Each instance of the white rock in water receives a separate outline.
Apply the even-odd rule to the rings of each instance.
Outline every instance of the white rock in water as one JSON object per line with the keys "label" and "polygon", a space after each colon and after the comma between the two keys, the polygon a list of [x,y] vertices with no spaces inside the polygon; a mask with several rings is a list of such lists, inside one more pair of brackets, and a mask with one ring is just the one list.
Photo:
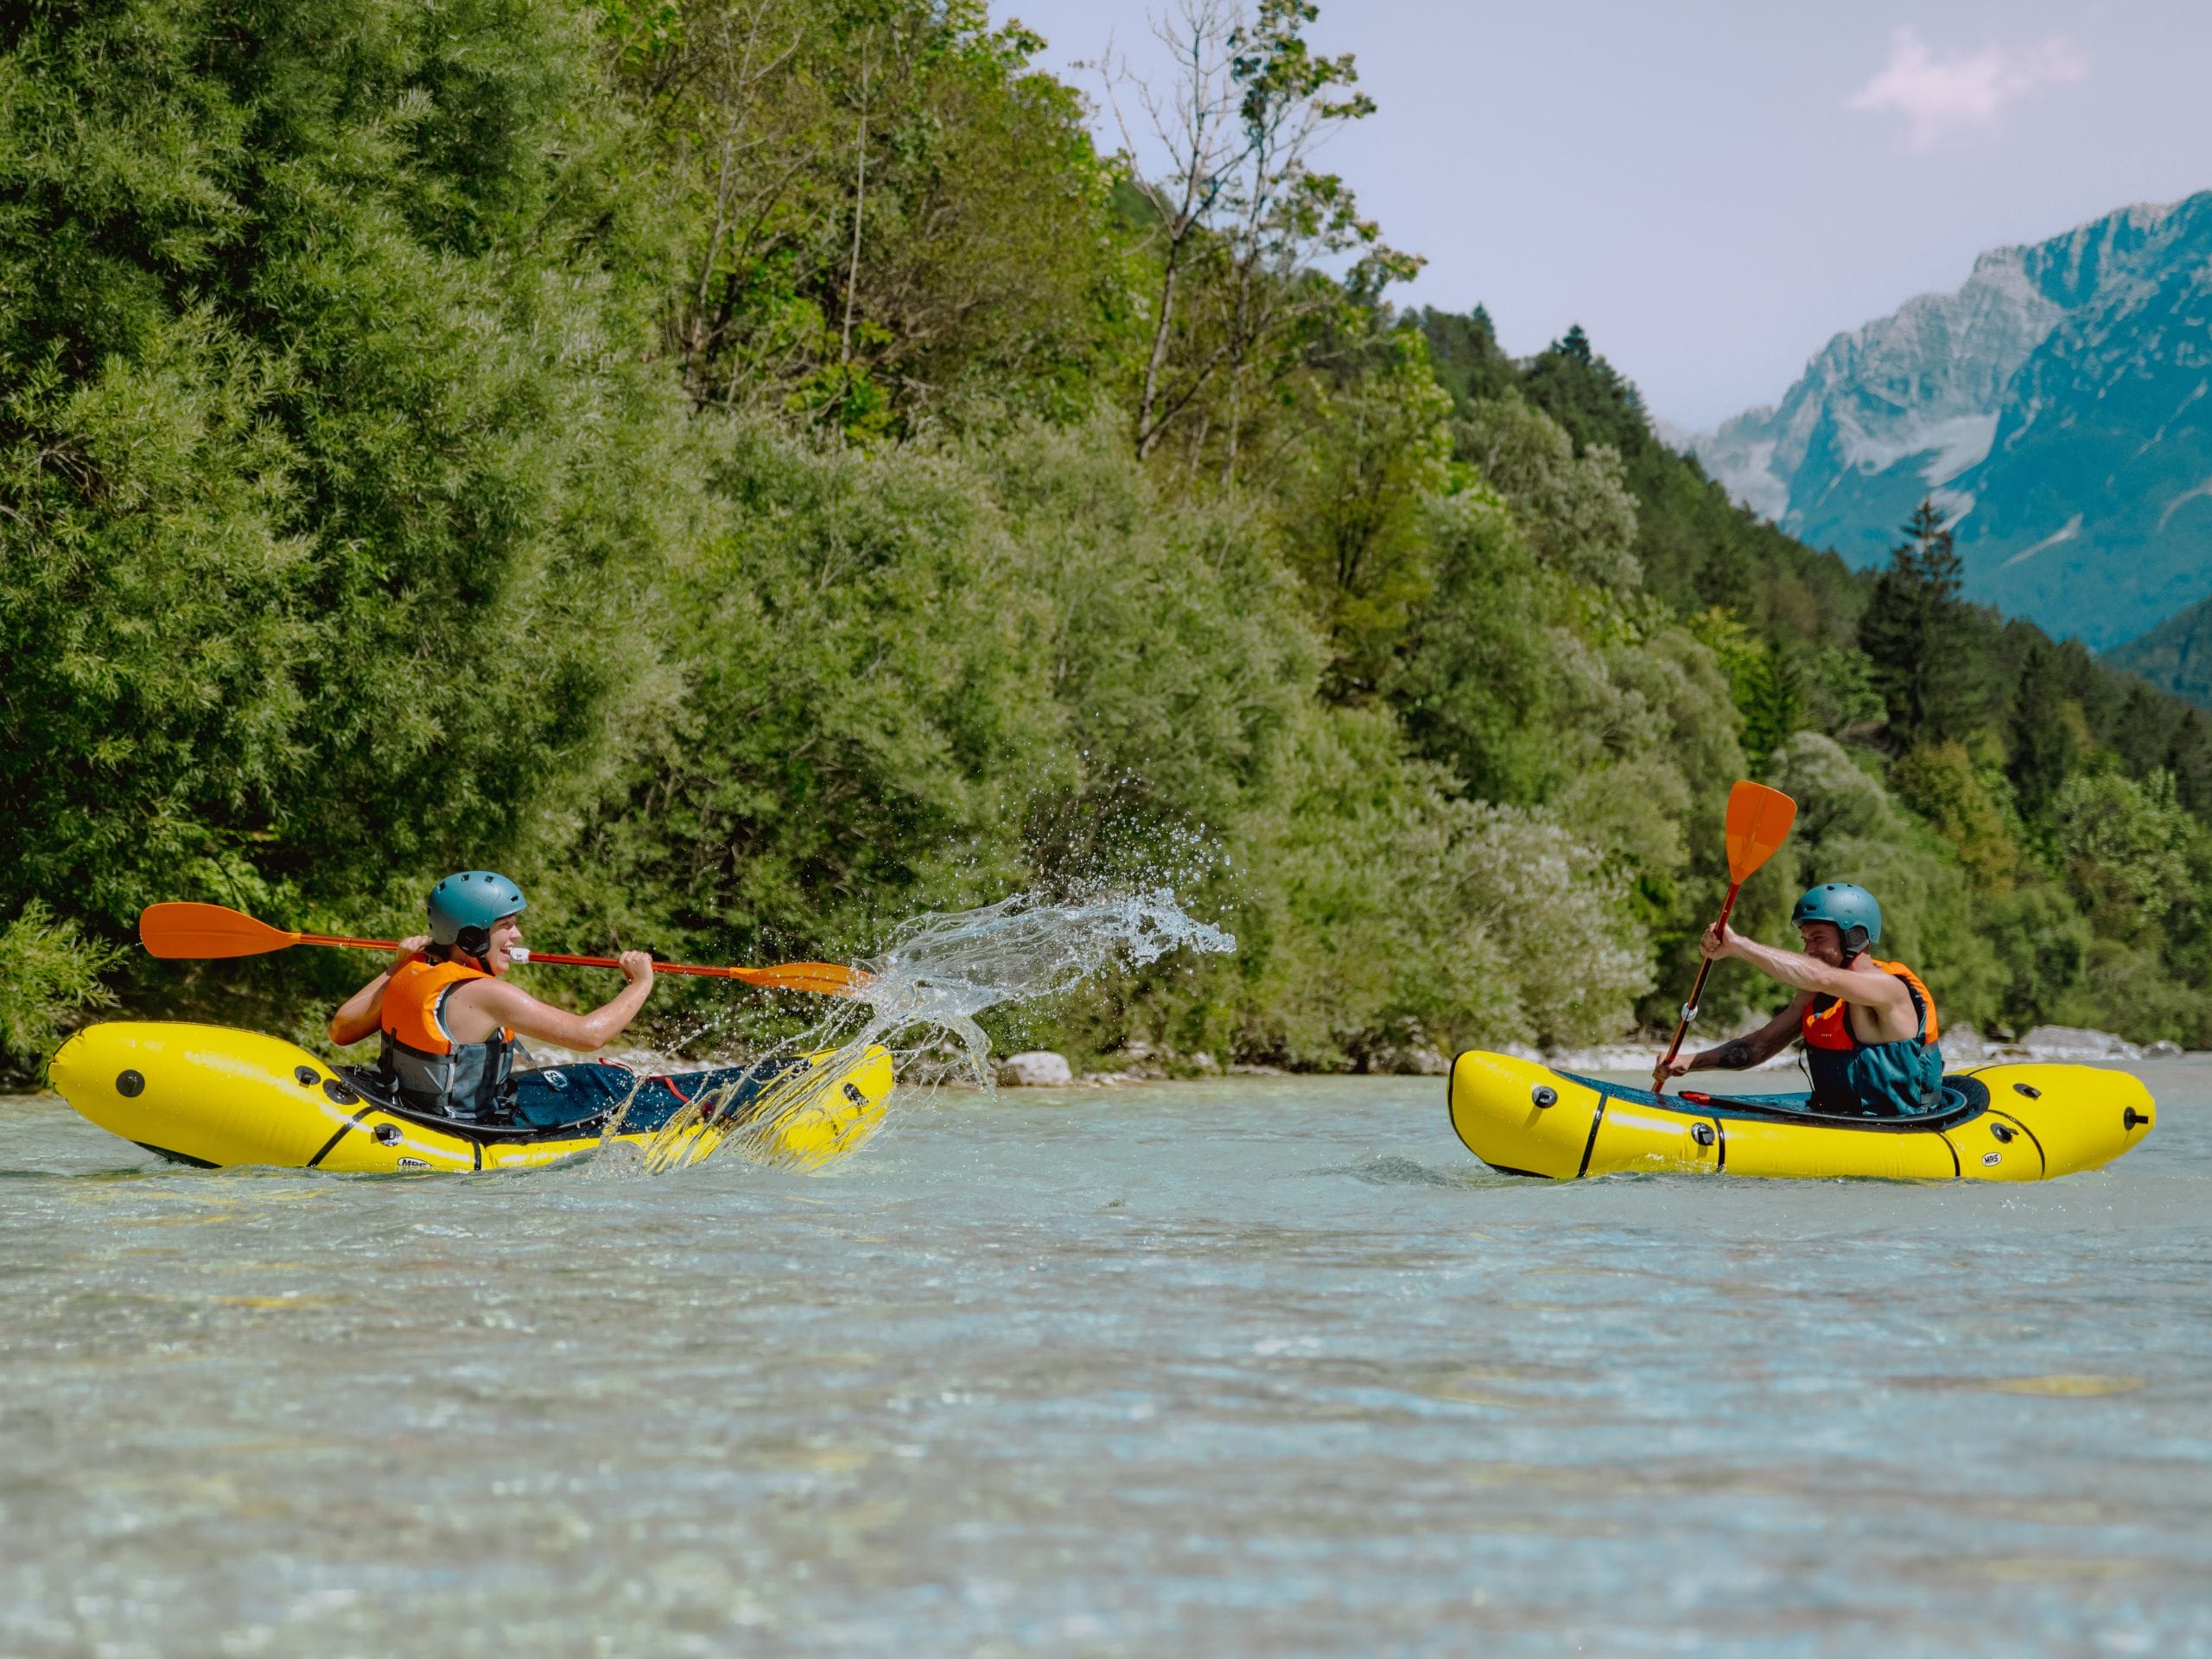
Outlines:
{"label": "white rock in water", "polygon": [[1029,1051],[1004,1057],[998,1068],[998,1081],[1004,1086],[1027,1087],[1054,1087],[1071,1085],[1074,1077],[1068,1060],[1059,1053],[1048,1051]]}
{"label": "white rock in water", "polygon": [[1948,1069],[1956,1065],[1980,1062],[1990,1057],[1993,1046],[1971,1023],[1955,1027],[1946,1024],[1941,1027],[1938,1044]]}
{"label": "white rock in water", "polygon": [[2043,1025],[2026,1033],[2017,1046],[2037,1059],[2106,1058],[2127,1059],[2140,1058],[2141,1052],[2136,1046],[2112,1033],[2094,1030]]}

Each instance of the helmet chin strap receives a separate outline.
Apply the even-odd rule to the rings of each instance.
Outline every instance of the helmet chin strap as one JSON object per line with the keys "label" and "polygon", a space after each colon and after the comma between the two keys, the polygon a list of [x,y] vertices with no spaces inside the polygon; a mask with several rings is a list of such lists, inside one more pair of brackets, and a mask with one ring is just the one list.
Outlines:
{"label": "helmet chin strap", "polygon": [[[450,945],[446,948],[450,955],[458,955],[478,971],[488,974],[493,972],[490,959],[492,949],[487,933],[481,952],[472,949],[463,939],[458,938]],[[464,933],[479,930],[464,930]]]}

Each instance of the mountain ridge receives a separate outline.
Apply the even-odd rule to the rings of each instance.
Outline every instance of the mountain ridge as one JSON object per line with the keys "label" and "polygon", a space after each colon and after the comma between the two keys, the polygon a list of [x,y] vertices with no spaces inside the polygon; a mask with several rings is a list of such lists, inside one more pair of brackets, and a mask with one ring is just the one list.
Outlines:
{"label": "mountain ridge", "polygon": [[1891,314],[1832,337],[1778,403],[1751,410],[1693,441],[1693,451],[1738,499],[1810,544],[1829,546],[1861,568],[1882,563],[1911,507],[1931,495],[1955,528],[1972,595],[2101,649],[2144,632],[2212,592],[2212,190],[2168,206],[2133,204],[2044,241],[1986,251],[1957,291],[1914,296]]}

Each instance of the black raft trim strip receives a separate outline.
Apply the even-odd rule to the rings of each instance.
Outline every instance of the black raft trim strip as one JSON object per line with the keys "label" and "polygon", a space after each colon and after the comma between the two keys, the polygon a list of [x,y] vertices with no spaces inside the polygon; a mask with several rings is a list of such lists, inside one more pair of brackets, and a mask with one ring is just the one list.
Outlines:
{"label": "black raft trim strip", "polygon": [[371,1105],[354,1114],[334,1134],[305,1165],[306,1168],[316,1168],[349,1132],[359,1127],[370,1111],[382,1109]]}
{"label": "black raft trim strip", "polygon": [[2020,1135],[2026,1136],[2038,1154],[2040,1175],[2047,1179],[2050,1174],[2048,1156],[2037,1138],[2025,1123],[2006,1113],[1992,1109],[1990,1116],[1999,1118],[2013,1126]]}
{"label": "black raft trim strip", "polygon": [[1576,1178],[1581,1179],[1586,1176],[1594,1150],[1595,1141],[1610,1097],[1600,1089],[1597,1106],[1593,1112],[1590,1130]]}

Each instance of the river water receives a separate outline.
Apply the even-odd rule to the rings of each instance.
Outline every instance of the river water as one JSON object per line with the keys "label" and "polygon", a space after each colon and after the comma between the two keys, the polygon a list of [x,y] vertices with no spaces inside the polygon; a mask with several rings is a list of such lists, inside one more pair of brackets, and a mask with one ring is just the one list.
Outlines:
{"label": "river water", "polygon": [[2186,1654],[2212,1651],[2212,1063],[2147,1066],[2164,1109],[2148,1144],[2110,1170],[2031,1187],[1618,1179],[1556,1186],[1485,1174],[1450,1134],[1440,1080],[1238,1078],[1211,1084],[944,1096],[909,1105],[855,1160],[811,1179],[722,1160],[657,1179],[580,1166],[519,1176],[378,1179],[166,1169],[43,1097],[0,1101],[0,1651],[43,1655],[849,1655]]}

